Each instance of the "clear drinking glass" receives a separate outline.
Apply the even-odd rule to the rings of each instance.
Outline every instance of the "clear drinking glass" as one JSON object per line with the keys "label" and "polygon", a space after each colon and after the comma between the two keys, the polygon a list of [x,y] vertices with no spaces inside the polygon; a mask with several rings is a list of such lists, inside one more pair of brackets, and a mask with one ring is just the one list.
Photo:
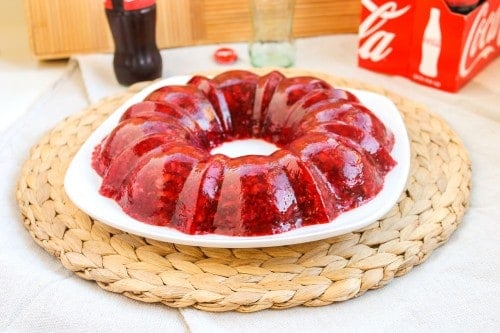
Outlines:
{"label": "clear drinking glass", "polygon": [[252,65],[256,67],[276,66],[277,67],[289,67],[293,65],[295,61],[295,44],[292,32],[293,20],[294,16],[295,0],[249,0],[251,9],[253,30],[252,38],[249,44],[249,54]]}

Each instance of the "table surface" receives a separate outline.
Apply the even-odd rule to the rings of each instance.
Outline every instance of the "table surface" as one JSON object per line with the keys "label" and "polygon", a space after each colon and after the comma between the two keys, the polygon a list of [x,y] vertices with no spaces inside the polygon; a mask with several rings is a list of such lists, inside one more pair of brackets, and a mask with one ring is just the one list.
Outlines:
{"label": "table surface", "polygon": [[[41,136],[65,117],[83,109],[104,95],[124,88],[97,77],[103,64],[109,63],[111,55],[95,55],[48,63],[39,63],[30,57],[26,46],[10,35],[25,37],[22,27],[7,17],[0,17],[0,72],[0,165],[4,178],[0,185],[0,246],[0,293],[3,300],[0,304],[0,331],[26,331],[165,330],[175,332],[238,331],[300,331],[304,329],[338,329],[344,332],[365,331],[467,331],[500,332],[500,257],[496,255],[500,249],[500,209],[497,202],[500,197],[500,150],[496,144],[500,139],[500,58],[494,61],[456,95],[417,85],[403,78],[386,76],[356,67],[356,35],[325,36],[298,40],[297,67],[322,72],[375,84],[422,103],[445,119],[461,138],[470,153],[473,166],[473,185],[470,207],[461,226],[442,247],[434,251],[427,261],[380,289],[371,291],[355,299],[318,308],[298,307],[286,310],[268,310],[250,314],[233,313],[209,313],[190,308],[178,310],[157,304],[146,304],[102,290],[92,282],[84,281],[62,267],[58,261],[35,244],[28,232],[24,229],[15,199],[15,189],[21,165]],[[164,77],[210,69],[227,69],[212,62],[210,56],[217,45],[203,46],[162,51],[165,63]],[[249,67],[245,44],[231,44],[241,56],[237,67]],[[0,5],[9,6],[4,0]]]}

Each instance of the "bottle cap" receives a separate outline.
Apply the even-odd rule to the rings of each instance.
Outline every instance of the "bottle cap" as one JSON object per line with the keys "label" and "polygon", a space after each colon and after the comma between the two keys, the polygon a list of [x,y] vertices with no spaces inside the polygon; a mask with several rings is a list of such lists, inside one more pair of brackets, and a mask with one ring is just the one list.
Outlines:
{"label": "bottle cap", "polygon": [[[104,5],[106,9],[112,9],[129,11],[141,9],[152,6],[156,3],[156,0],[105,0]],[[122,6],[117,6],[113,4],[118,3]],[[122,8],[117,8],[120,7]]]}
{"label": "bottle cap", "polygon": [[232,49],[227,47],[223,47],[218,49],[214,52],[214,59],[217,63],[222,64],[231,64],[237,61],[238,57],[237,53]]}
{"label": "bottle cap", "polygon": [[478,0],[446,0],[446,3],[450,6],[454,7],[469,6],[478,5],[476,4],[480,1]]}

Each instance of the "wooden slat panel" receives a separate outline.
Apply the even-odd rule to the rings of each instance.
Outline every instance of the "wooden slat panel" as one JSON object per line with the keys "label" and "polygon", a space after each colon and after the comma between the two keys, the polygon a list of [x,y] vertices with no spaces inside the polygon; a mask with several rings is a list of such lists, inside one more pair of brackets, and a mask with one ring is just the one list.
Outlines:
{"label": "wooden slat panel", "polygon": [[27,16],[28,30],[30,34],[30,41],[32,49],[35,55],[44,58],[55,58],[68,56],[75,53],[88,52],[109,49],[112,42],[108,27],[103,24],[106,23],[101,1],[59,0],[55,1],[33,0],[25,0],[25,8]]}
{"label": "wooden slat panel", "polygon": [[[112,51],[113,43],[103,8],[103,0],[25,0],[26,13],[31,46],[34,55],[41,59],[46,59],[66,57],[79,53]],[[248,40],[251,33],[250,13],[247,0],[158,0],[157,40],[159,48],[165,48],[198,44],[217,43]],[[297,0],[294,25],[294,35],[298,37],[321,35],[342,32],[356,32],[359,22],[360,0]]]}
{"label": "wooden slat panel", "polygon": [[356,32],[358,27],[360,16],[360,1],[347,1],[297,0],[294,25],[294,35],[300,37],[329,34],[338,33]]}
{"label": "wooden slat panel", "polygon": [[251,30],[250,11],[248,1],[206,0],[204,8],[205,16],[205,22],[206,40],[203,42],[212,42],[243,41],[249,39]]}
{"label": "wooden slat panel", "polygon": [[[159,1],[157,5],[157,14],[158,18],[157,23],[158,41],[161,41],[161,45],[174,45],[177,43],[186,41],[187,42],[192,40],[194,35],[193,26],[191,23],[193,18],[191,11],[191,0],[176,0],[174,1]],[[176,13],[176,15],[167,15],[170,13]]]}

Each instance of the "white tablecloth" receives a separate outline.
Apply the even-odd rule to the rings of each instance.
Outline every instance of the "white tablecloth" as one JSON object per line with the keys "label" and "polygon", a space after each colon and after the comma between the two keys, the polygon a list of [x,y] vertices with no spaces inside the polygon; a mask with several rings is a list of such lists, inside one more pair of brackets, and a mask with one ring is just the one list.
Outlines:
{"label": "white tablecloth", "polygon": [[[447,120],[464,142],[471,155],[473,166],[473,187],[470,207],[462,224],[446,244],[433,252],[426,262],[378,290],[370,291],[358,298],[318,308],[297,307],[286,310],[269,310],[248,314],[234,313],[209,313],[190,308],[179,310],[156,304],[147,304],[101,290],[95,283],[82,280],[62,267],[58,261],[38,246],[23,227],[15,199],[15,189],[21,165],[28,155],[30,147],[37,143],[41,136],[66,116],[79,111],[102,97],[123,89],[113,79],[110,54],[77,57],[69,62],[66,72],[52,88],[46,93],[12,126],[0,136],[0,168],[3,178],[0,187],[0,331],[128,331],[209,332],[295,332],[312,331],[369,332],[423,331],[450,332],[500,332],[500,205],[500,147],[500,58],[493,62],[470,83],[457,94],[451,94],[417,85],[403,78],[385,76],[358,68],[356,64],[356,35],[338,35],[299,40],[296,67],[323,72],[376,84],[424,104]],[[230,68],[216,65],[210,58],[217,45],[164,50],[164,76],[191,73],[198,70]],[[231,44],[240,55],[240,61],[232,67],[249,67],[245,44]]]}

